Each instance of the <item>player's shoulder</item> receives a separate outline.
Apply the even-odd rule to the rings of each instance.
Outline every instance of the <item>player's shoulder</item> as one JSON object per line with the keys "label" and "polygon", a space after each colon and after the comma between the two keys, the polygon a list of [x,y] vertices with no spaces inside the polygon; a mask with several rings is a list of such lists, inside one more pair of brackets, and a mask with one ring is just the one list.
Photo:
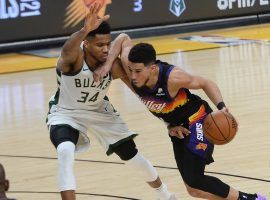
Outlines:
{"label": "player's shoulder", "polygon": [[190,77],[189,74],[184,71],[184,70],[179,67],[174,67],[169,75],[168,80],[168,87],[172,90],[178,91],[180,88],[185,87],[186,83],[190,81]]}
{"label": "player's shoulder", "polygon": [[186,75],[185,71],[183,70],[179,67],[173,67],[173,68],[170,73],[169,76],[169,80],[172,81],[178,81],[185,77]]}
{"label": "player's shoulder", "polygon": [[64,74],[68,74],[70,73],[72,74],[76,72],[79,72],[83,66],[84,62],[84,54],[82,51],[77,58],[77,59],[73,61],[67,60],[69,59],[64,59],[60,56],[57,62],[57,66],[58,70],[64,73]]}

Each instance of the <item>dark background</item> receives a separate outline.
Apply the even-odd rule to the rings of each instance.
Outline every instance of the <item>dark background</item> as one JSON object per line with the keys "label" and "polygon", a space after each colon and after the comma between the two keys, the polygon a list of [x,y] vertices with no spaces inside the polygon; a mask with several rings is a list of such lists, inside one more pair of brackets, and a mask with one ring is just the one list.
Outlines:
{"label": "dark background", "polygon": [[[270,12],[270,5],[262,6],[259,5],[260,0],[257,0],[254,6],[250,8],[237,8],[237,4],[234,4],[233,9],[219,10],[217,6],[217,0],[184,0],[186,5],[186,9],[179,18],[177,17],[170,12],[169,9],[170,0],[142,0],[142,4],[143,8],[141,12],[134,12],[133,9],[135,0],[112,0],[112,3],[107,6],[106,13],[112,15],[109,21],[113,30],[120,30],[155,26],[162,25],[176,24],[214,19],[218,19],[241,16],[261,14]],[[38,39],[66,36],[76,31],[83,25],[82,22],[71,28],[64,28],[64,24],[66,8],[73,0],[40,0],[41,6],[41,16],[28,17],[12,19],[0,19],[0,43]]]}

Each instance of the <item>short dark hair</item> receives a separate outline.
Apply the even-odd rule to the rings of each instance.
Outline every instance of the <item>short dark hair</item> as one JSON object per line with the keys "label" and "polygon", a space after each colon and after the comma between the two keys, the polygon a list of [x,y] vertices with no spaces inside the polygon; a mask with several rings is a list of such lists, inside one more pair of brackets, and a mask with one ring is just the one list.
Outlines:
{"label": "short dark hair", "polygon": [[99,27],[94,30],[93,30],[88,33],[87,38],[89,37],[93,37],[97,34],[110,34],[111,32],[111,28],[108,22],[104,21],[99,25]]}
{"label": "short dark hair", "polygon": [[0,193],[3,189],[4,191],[4,185],[6,180],[5,171],[3,166],[0,162]]}
{"label": "short dark hair", "polygon": [[156,52],[154,48],[151,44],[145,43],[139,43],[132,47],[128,56],[129,61],[133,62],[134,63],[142,63],[145,65],[147,65],[152,64],[156,62]]}

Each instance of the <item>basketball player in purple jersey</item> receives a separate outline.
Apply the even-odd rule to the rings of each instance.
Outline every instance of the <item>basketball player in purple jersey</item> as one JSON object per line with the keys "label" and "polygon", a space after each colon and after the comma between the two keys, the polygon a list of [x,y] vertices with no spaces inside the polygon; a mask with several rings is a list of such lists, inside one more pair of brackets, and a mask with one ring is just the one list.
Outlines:
{"label": "basketball player in purple jersey", "polygon": [[[170,131],[169,132],[173,147],[175,159],[180,173],[185,184],[187,190],[190,195],[197,198],[210,199],[247,200],[266,200],[266,197],[259,194],[250,194],[238,191],[215,177],[204,175],[205,166],[213,162],[212,156],[214,145],[209,142],[202,133],[202,123],[204,119],[212,110],[206,101],[196,95],[191,93],[188,89],[203,89],[206,94],[218,109],[228,112],[219,89],[215,83],[208,79],[198,76],[194,76],[187,73],[178,67],[158,60],[156,60],[156,52],[152,45],[145,43],[141,43],[133,46],[129,37],[124,34],[120,34],[115,40],[109,53],[110,56],[104,66],[96,71],[95,78],[97,79],[105,75],[109,68],[111,62],[120,54],[122,64],[131,82],[132,89],[146,106],[151,113],[166,123]],[[186,134],[186,129],[190,130],[190,134]]]}

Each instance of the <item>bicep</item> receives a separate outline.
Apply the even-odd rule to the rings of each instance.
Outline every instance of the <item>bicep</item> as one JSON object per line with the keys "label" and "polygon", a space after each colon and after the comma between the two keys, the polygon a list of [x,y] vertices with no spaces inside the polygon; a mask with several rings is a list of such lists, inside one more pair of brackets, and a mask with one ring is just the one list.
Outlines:
{"label": "bicep", "polygon": [[186,80],[183,84],[185,88],[192,89],[202,89],[204,86],[206,81],[207,80],[203,78],[203,77],[191,75],[189,74],[187,74],[186,79]]}
{"label": "bicep", "polygon": [[173,70],[170,76],[171,76],[169,80],[169,85],[174,89],[178,91],[180,88],[195,89],[202,89],[204,86],[206,81],[203,77],[192,75],[182,70],[176,69],[178,70]]}
{"label": "bicep", "polygon": [[83,57],[83,53],[81,49],[79,49],[74,55],[70,54],[66,54],[62,51],[57,63],[57,67],[61,69],[61,71],[65,73],[69,73],[70,71],[78,69],[77,68],[77,66],[81,65],[81,63],[80,61]]}

